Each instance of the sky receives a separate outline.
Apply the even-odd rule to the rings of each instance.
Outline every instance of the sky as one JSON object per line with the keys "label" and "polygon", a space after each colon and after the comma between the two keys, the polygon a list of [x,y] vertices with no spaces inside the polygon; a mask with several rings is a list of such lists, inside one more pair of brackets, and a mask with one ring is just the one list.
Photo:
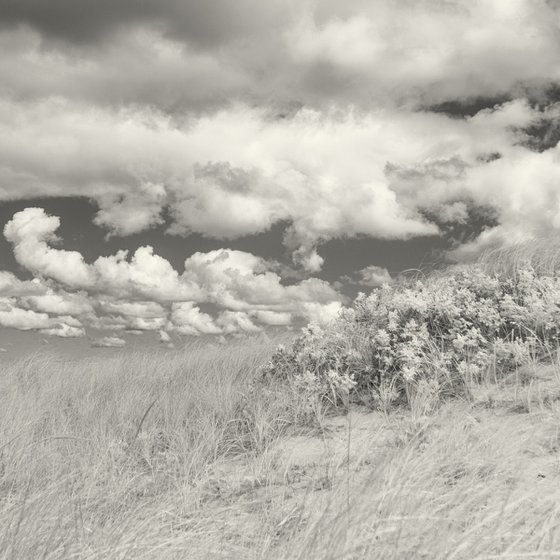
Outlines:
{"label": "sky", "polygon": [[531,239],[558,235],[560,224],[560,1],[554,0],[197,0],[1,0],[0,17],[0,357],[47,344],[86,351],[142,345],[179,346],[192,337],[226,339],[329,321],[359,293],[391,281],[405,270],[476,259],[483,251]]}

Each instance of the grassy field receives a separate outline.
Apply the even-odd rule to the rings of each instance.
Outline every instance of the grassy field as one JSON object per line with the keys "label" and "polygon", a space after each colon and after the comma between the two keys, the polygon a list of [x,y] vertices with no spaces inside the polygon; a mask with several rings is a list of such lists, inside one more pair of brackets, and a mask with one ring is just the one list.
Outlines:
{"label": "grassy field", "polygon": [[408,406],[382,412],[355,405],[333,411],[316,407],[311,413],[297,388],[287,383],[251,384],[254,375],[271,354],[274,343],[252,341],[222,346],[193,346],[190,350],[149,354],[124,353],[111,357],[71,361],[44,354],[3,364],[0,379],[0,558],[22,559],[99,558],[121,559],[268,558],[384,558],[551,558],[560,556],[560,373],[555,364],[534,363],[498,381],[488,380],[472,385],[469,397],[437,403],[418,393]]}
{"label": "grassy field", "polygon": [[540,260],[531,262],[518,251],[475,267],[434,275],[426,281],[407,281],[363,297],[326,330],[314,326],[281,339],[252,338],[224,344],[197,343],[175,351],[143,352],[123,351],[77,359],[42,352],[0,363],[0,559],[405,559],[560,558],[560,281],[555,254],[533,250]]}

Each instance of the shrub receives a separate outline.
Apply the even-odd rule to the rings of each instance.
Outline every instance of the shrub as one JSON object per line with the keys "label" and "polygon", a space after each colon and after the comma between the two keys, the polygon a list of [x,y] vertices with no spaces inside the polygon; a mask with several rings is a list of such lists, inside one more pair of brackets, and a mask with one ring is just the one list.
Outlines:
{"label": "shrub", "polygon": [[289,379],[303,392],[311,396],[319,394],[336,406],[351,396],[374,406],[388,400],[406,400],[415,389],[428,383],[441,393],[456,395],[467,390],[469,380],[476,379],[491,371],[498,375],[537,358],[547,349],[557,348],[560,331],[560,276],[539,274],[527,262],[514,274],[499,272],[488,273],[480,266],[453,269],[444,274],[434,275],[425,280],[405,281],[375,289],[369,295],[359,294],[352,307],[342,311],[337,319],[324,329],[314,324],[307,326],[289,348],[279,346],[265,369],[264,375]]}

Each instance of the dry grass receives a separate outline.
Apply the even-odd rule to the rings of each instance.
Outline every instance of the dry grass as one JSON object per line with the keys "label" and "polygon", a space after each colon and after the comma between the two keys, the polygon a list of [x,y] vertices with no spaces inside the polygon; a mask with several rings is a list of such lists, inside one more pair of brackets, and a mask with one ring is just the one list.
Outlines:
{"label": "dry grass", "polygon": [[350,414],[305,416],[302,403],[288,385],[258,387],[250,393],[250,383],[258,366],[269,357],[272,344],[251,342],[217,348],[199,347],[185,353],[122,354],[117,357],[70,361],[46,355],[3,365],[0,375],[0,559],[93,559],[276,558],[280,559],[560,558],[560,385],[556,366],[537,366],[504,380],[499,387],[492,380],[472,388],[472,400],[435,404],[420,392],[408,409],[384,413],[354,408]]}
{"label": "dry grass", "polygon": [[560,242],[555,238],[541,238],[537,237],[526,241],[514,243],[509,246],[487,250],[478,260],[478,264],[488,272],[515,275],[520,268],[528,263],[538,274],[553,275],[560,269]]}
{"label": "dry grass", "polygon": [[0,558],[178,558],[199,541],[200,507],[207,497],[203,489],[215,464],[241,454],[255,456],[292,423],[293,396],[261,390],[249,396],[250,383],[257,368],[270,353],[271,343],[236,344],[226,348],[198,347],[182,353],[122,354],[115,358],[63,361],[55,356],[39,355],[3,366],[0,377]]}

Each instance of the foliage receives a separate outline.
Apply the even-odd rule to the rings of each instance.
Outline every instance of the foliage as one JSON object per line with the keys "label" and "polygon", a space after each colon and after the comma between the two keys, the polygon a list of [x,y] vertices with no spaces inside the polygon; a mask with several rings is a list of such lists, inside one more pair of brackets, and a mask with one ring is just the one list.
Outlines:
{"label": "foliage", "polygon": [[311,397],[318,394],[336,404],[343,402],[350,393],[373,405],[409,398],[413,391],[428,384],[442,393],[455,394],[467,390],[468,381],[489,373],[499,375],[536,359],[544,352],[557,347],[560,333],[560,277],[538,273],[526,262],[514,273],[488,272],[480,266],[456,269],[424,279],[382,286],[368,294],[359,294],[351,308],[344,310],[334,322],[324,329],[312,324],[305,328],[289,349],[279,346],[265,369],[265,376],[291,379]]}

